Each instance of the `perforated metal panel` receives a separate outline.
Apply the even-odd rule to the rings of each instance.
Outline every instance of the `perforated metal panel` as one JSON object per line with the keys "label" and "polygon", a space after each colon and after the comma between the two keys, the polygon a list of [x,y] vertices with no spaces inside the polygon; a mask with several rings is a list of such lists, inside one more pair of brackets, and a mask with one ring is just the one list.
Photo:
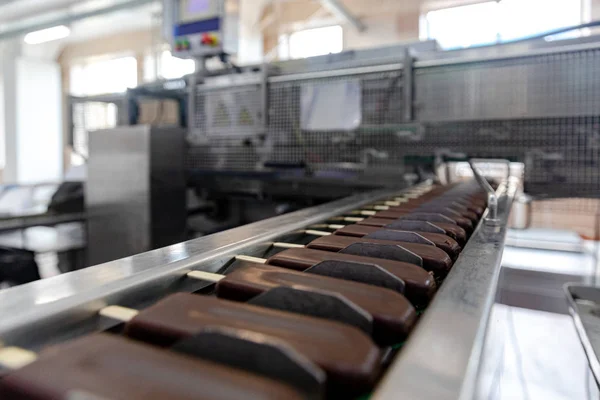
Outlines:
{"label": "perforated metal panel", "polygon": [[[222,92],[198,92],[197,97],[195,123],[201,132],[206,131],[206,141],[192,148],[188,156],[188,168],[242,170],[252,169],[261,163],[268,162],[291,164],[308,162],[316,169],[323,167],[332,170],[354,169],[367,163],[372,168],[379,166],[397,166],[403,162],[392,150],[408,135],[399,125],[402,121],[402,89],[401,70],[394,71],[326,78],[293,80],[270,83],[268,99],[269,121],[266,131],[237,125],[228,120],[212,118],[228,126],[227,130],[208,126],[210,120],[206,114],[206,101],[216,101],[223,96]],[[350,131],[308,131],[301,128],[301,93],[303,88],[327,83],[349,81],[358,81],[360,85],[362,106],[362,120],[358,129]],[[253,92],[249,90],[234,92],[238,99],[249,96],[245,103],[260,105],[260,86]]]}
{"label": "perforated metal panel", "polygon": [[201,85],[195,95],[196,111],[192,119],[194,134],[200,137],[242,137],[260,133],[264,130],[262,118],[262,105],[259,85],[246,85],[238,87],[228,87],[221,89],[204,89]]}
{"label": "perforated metal panel", "polygon": [[491,119],[518,119],[523,118],[591,116],[597,114],[600,101],[600,75],[597,67],[600,60],[600,50],[585,50],[571,52],[470,63],[419,67],[415,72],[416,114],[420,121],[449,121]]}
{"label": "perforated metal panel", "polygon": [[[396,141],[397,124],[401,123],[402,109],[401,70],[391,72],[370,74],[366,75],[275,83],[270,86],[270,112],[269,137],[274,147],[273,160],[277,162],[308,162],[315,165],[326,164],[331,168],[331,164],[346,163],[392,164],[397,165],[401,160],[394,158],[394,154],[389,152]],[[358,129],[351,131],[306,131],[301,129],[300,112],[301,91],[303,87],[350,79],[359,80],[362,93],[362,121]]]}
{"label": "perforated metal panel", "polygon": [[[471,157],[504,158],[525,163],[525,190],[538,197],[598,197],[600,191],[600,49],[589,46],[562,50],[550,49],[530,55],[492,57],[475,61],[455,59],[415,61],[413,73],[414,121],[405,121],[404,81],[409,74],[403,74],[401,67],[382,69],[380,65],[359,73],[348,70],[329,71],[334,73],[281,76],[271,80],[268,86],[268,123],[265,130],[245,129],[224,118],[209,118],[206,114],[207,102],[218,102],[223,93],[198,92],[196,123],[207,140],[190,151],[187,167],[238,171],[259,169],[264,162],[307,163],[315,170],[344,171],[359,171],[364,175],[390,171],[399,175],[408,169],[408,161],[433,156],[440,148],[463,153]],[[319,131],[303,129],[301,114],[302,88],[356,80],[361,84],[362,120],[357,129]],[[261,104],[260,85],[230,88],[241,102]]]}
{"label": "perforated metal panel", "polygon": [[442,147],[481,157],[503,157],[525,162],[525,189],[532,194],[553,197],[600,196],[600,72],[598,68],[600,49],[585,50],[470,63],[418,67],[415,72],[416,116],[427,128],[421,151],[427,151]]}

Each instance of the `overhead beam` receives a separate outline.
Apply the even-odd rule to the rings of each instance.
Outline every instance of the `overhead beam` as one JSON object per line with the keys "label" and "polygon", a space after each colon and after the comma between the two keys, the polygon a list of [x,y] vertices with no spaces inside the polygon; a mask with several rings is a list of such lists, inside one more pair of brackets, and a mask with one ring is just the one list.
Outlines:
{"label": "overhead beam", "polygon": [[156,0],[131,0],[131,1],[120,3],[110,6],[90,11],[75,13],[69,13],[65,12],[65,15],[41,22],[35,22],[28,24],[24,24],[14,28],[9,28],[0,32],[0,40],[4,40],[26,34],[35,31],[49,28],[60,25],[66,25],[89,18],[129,9],[138,7],[156,2]]}
{"label": "overhead beam", "polygon": [[364,32],[367,28],[365,24],[348,10],[346,6],[342,4],[339,0],[320,0],[320,3],[333,14],[338,17],[346,21],[352,25],[360,32]]}

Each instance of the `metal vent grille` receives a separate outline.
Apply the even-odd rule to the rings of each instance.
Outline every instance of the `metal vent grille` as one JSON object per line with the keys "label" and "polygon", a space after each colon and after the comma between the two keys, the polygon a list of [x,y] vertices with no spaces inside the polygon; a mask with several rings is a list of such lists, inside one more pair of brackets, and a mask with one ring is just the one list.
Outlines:
{"label": "metal vent grille", "polygon": [[600,196],[600,72],[597,67],[600,57],[600,49],[586,50],[462,64],[418,67],[415,72],[416,116],[426,126],[424,140],[419,148],[410,149],[424,155],[438,148],[447,148],[479,157],[502,157],[524,162],[526,190],[533,195],[553,197]]}
{"label": "metal vent grille", "polygon": [[[206,115],[206,102],[220,98],[223,93],[197,93],[196,108],[199,112],[195,117],[195,128],[205,136],[205,142],[192,148],[188,154],[187,165],[191,169],[252,170],[263,162],[290,164],[309,162],[314,169],[326,169],[333,172],[361,169],[368,164],[369,168],[389,168],[397,172],[402,160],[398,153],[391,150],[409,134],[399,125],[402,121],[402,70],[314,79],[291,80],[269,84],[269,123],[267,129],[244,129],[228,124],[228,129],[215,129],[207,126],[209,119]],[[360,85],[361,97],[362,121],[358,129],[347,131],[308,131],[301,128],[301,92],[304,87],[349,80],[358,81]],[[235,92],[235,96],[250,96],[256,105],[260,105],[260,87],[253,91],[247,90]]]}
{"label": "metal vent grille", "polygon": [[[357,177],[380,177],[386,172],[397,177],[410,164],[431,158],[437,150],[445,149],[483,158],[504,158],[525,163],[526,191],[538,197],[598,197],[600,192],[600,79],[600,49],[583,49],[517,57],[489,58],[474,62],[416,62],[414,70],[414,122],[404,121],[404,76],[400,65],[368,66],[359,73],[337,70],[332,73],[280,76],[268,84],[268,125],[237,126],[231,114],[219,113],[215,105],[229,96],[241,104],[261,105],[260,85],[245,85],[217,91],[199,91],[196,100],[195,128],[205,140],[190,150],[187,167],[194,168],[245,171],[253,171],[267,161],[286,164],[309,163],[313,169],[338,177],[351,172]],[[302,88],[357,80],[360,85],[362,118],[359,126],[345,130],[306,130],[302,124]],[[214,116],[206,115],[212,109]]]}
{"label": "metal vent grille", "polygon": [[570,117],[591,116],[597,114],[600,101],[600,76],[597,66],[600,59],[600,50],[586,50],[574,52],[562,53],[452,65],[445,65],[417,68],[415,72],[415,90],[417,109],[417,119],[424,121],[446,121],[492,119],[512,119],[546,117]]}
{"label": "metal vent grille", "polygon": [[239,138],[212,138],[205,144],[193,146],[188,152],[186,162],[188,169],[205,169],[229,171],[254,171],[259,164],[260,156],[260,147],[256,145],[254,140]]}
{"label": "metal vent grille", "polygon": [[263,130],[261,94],[260,85],[244,85],[244,86],[205,90],[200,86],[195,95],[195,112],[193,118],[193,132],[198,138],[223,137],[241,137],[256,134]]}

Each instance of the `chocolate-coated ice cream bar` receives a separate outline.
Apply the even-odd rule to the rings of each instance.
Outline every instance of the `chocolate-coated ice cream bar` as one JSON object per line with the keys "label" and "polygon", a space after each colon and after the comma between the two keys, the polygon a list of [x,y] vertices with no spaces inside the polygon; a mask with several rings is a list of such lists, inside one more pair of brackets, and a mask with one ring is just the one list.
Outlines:
{"label": "chocolate-coated ice cream bar", "polygon": [[414,219],[409,215],[404,218],[394,220],[390,219],[373,217],[367,218],[356,223],[359,225],[363,225],[389,229],[398,229],[413,230],[405,227],[409,224],[405,221],[415,221],[426,222],[430,225],[433,225],[433,229],[438,228],[439,232],[436,233],[444,233],[457,241],[461,245],[465,245],[467,238],[467,234],[465,230],[459,226],[455,224],[443,222],[431,221],[424,219]]}
{"label": "chocolate-coated ice cream bar", "polygon": [[[356,237],[371,237],[383,240],[406,240],[405,237],[408,232],[364,225],[352,224],[336,230],[333,235]],[[416,231],[414,232],[419,235],[447,253],[453,260],[457,257],[461,250],[461,246],[453,239],[445,234]]]}
{"label": "chocolate-coated ice cream bar", "polygon": [[[441,249],[431,245],[398,241],[393,241],[345,236],[335,235],[331,235],[318,238],[308,244],[307,248],[311,249],[338,252],[355,248],[360,251],[360,245],[375,245],[370,253],[376,253],[377,246],[392,247],[397,247],[408,251],[421,258],[424,270],[431,271],[440,276],[446,276],[452,265],[452,259]],[[380,256],[370,255],[372,257],[380,258]],[[387,258],[382,256],[381,258]]]}
{"label": "chocolate-coated ice cream bar", "polygon": [[108,334],[94,334],[45,350],[36,361],[17,370],[0,379],[0,398],[15,400],[97,399],[118,400],[190,400],[285,399],[299,400],[304,398],[291,387],[274,380],[216,363],[196,359]]}
{"label": "chocolate-coated ice cream bar", "polygon": [[395,343],[407,336],[416,322],[416,313],[414,308],[403,295],[391,290],[371,285],[305,273],[283,268],[260,264],[244,262],[240,262],[235,271],[229,273],[217,283],[216,290],[218,297],[239,301],[247,301],[272,289],[282,287],[288,287],[300,290],[317,291],[321,293],[339,295],[370,314],[373,319],[373,334],[380,342]]}
{"label": "chocolate-coated ice cream bar", "polygon": [[352,385],[364,388],[369,387],[374,381],[379,371],[380,351],[370,338],[357,328],[337,322],[220,299],[214,297],[180,293],[172,295],[143,310],[126,325],[125,330],[126,336],[161,346],[169,346],[180,340],[191,337],[213,327],[223,327],[259,333],[284,343],[323,369],[327,374],[329,382],[336,385]]}
{"label": "chocolate-coated ice cream bar", "polygon": [[[322,275],[343,267],[350,267],[345,269],[359,269],[363,266],[383,271],[390,275],[389,282],[394,277],[403,281],[405,285],[404,294],[414,304],[426,304],[434,295],[436,288],[434,277],[424,269],[416,265],[403,262],[337,253],[308,249],[289,249],[276,254],[268,259],[267,264],[288,268],[300,271],[305,271]],[[387,283],[385,279],[380,284],[385,287]],[[351,276],[347,279],[353,280]]]}

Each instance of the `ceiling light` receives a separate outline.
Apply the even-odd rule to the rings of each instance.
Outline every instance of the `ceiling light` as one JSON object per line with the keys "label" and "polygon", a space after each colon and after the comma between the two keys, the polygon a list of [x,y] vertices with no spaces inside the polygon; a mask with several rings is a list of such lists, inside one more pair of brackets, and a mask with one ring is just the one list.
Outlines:
{"label": "ceiling light", "polygon": [[70,35],[70,30],[66,25],[57,26],[29,33],[25,36],[24,41],[28,44],[39,44],[55,40],[61,39],[66,37]]}

